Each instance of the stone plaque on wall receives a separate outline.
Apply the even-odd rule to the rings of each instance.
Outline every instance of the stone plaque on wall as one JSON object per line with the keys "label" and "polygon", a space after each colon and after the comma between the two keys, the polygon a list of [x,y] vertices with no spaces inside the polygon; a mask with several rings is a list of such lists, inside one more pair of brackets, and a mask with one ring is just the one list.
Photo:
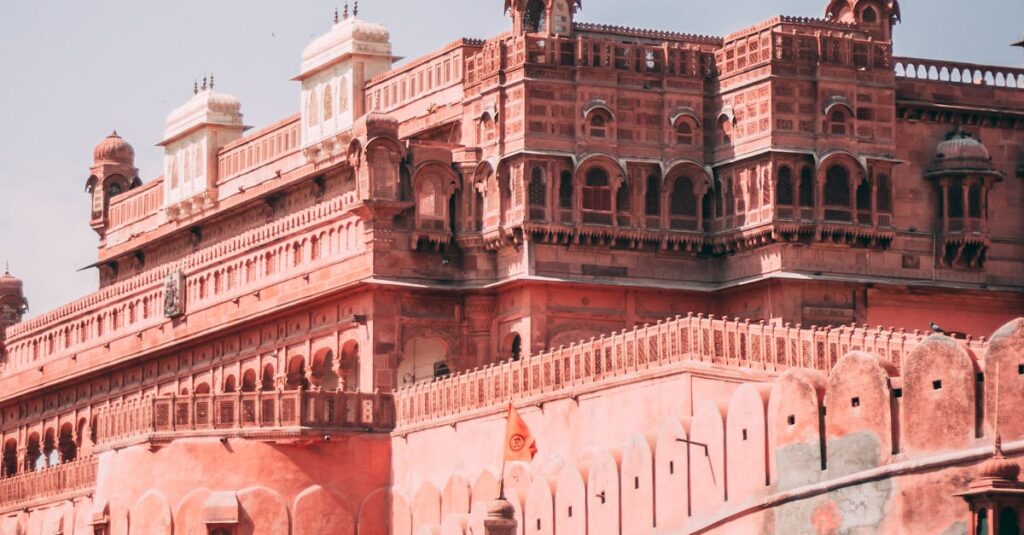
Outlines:
{"label": "stone plaque on wall", "polygon": [[182,271],[176,271],[171,273],[166,277],[164,285],[164,316],[168,318],[177,318],[184,314],[185,279]]}

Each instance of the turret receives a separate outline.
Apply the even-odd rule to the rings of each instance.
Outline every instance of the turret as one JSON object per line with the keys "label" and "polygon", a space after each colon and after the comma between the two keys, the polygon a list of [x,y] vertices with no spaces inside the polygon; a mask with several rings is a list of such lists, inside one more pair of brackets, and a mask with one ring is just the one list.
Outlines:
{"label": "turret", "polygon": [[23,317],[28,311],[28,302],[23,293],[23,282],[10,274],[8,268],[0,278],[0,362],[5,360],[6,351],[4,346],[5,334],[7,328],[22,321]]}
{"label": "turret", "polygon": [[883,41],[891,41],[893,25],[901,21],[901,12],[898,0],[831,0],[826,10],[825,18],[832,21],[854,24]]}
{"label": "turret", "polygon": [[236,97],[215,91],[212,77],[193,89],[193,96],[187,103],[176,109],[167,117],[164,138],[158,145],[165,147],[164,182],[164,205],[169,219],[181,218],[213,206],[217,200],[217,155],[220,148],[240,138],[246,129],[242,122],[241,103]]}
{"label": "turret", "polygon": [[571,35],[573,31],[573,22],[576,12],[582,8],[582,0],[505,0],[505,9],[513,18],[513,31],[518,34],[525,33],[536,33],[548,35]]}
{"label": "turret", "polygon": [[92,196],[92,207],[90,221],[92,228],[103,238],[106,231],[110,199],[141,184],[134,162],[135,153],[133,147],[123,139],[114,131],[96,146],[93,154],[94,160],[86,186],[86,191]]}
{"label": "turret", "polygon": [[334,24],[328,32],[316,39],[303,50],[300,74],[293,79],[301,82],[302,147],[309,161],[322,161],[326,159],[345,157],[354,122],[365,114],[365,83],[373,77],[390,69],[396,59],[392,54],[389,31],[383,26],[358,19],[358,2],[351,17],[346,6],[343,16],[335,15]]}

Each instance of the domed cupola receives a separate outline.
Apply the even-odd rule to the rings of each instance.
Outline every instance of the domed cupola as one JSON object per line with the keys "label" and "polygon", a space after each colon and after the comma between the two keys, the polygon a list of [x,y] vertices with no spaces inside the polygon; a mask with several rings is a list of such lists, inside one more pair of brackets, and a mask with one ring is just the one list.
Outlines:
{"label": "domed cupola", "polygon": [[966,131],[959,129],[950,134],[936,146],[934,159],[923,176],[936,184],[938,205],[937,210],[944,248],[942,262],[949,267],[970,268],[979,268],[983,265],[989,244],[988,213],[988,197],[995,184],[1004,179],[1004,174],[996,169],[989,152],[982,142]]}
{"label": "domed cupola", "polygon": [[240,138],[245,130],[239,98],[214,90],[214,79],[205,77],[200,87],[197,82],[193,88],[193,97],[169,114],[165,122],[164,140],[159,143],[165,150],[164,179],[164,202],[168,216],[172,219],[189,215],[212,205],[216,199],[217,169],[217,155],[220,148]]}
{"label": "domed cupola", "polygon": [[302,145],[308,160],[317,161],[344,155],[354,121],[363,115],[365,99],[364,89],[366,82],[378,74],[388,71],[397,58],[393,56],[389,32],[383,25],[358,18],[358,1],[351,16],[347,4],[342,17],[335,13],[334,23],[328,32],[314,40],[303,50],[300,72],[294,79],[302,83],[301,107],[302,125]]}
{"label": "domed cupola", "polygon": [[10,274],[9,269],[5,269],[5,273],[0,278],[0,340],[3,336],[3,329],[9,326],[22,321],[24,315],[28,310],[28,302],[23,293],[23,282],[19,279]]}
{"label": "domed cupola", "polygon": [[567,36],[573,34],[573,21],[576,14],[582,7],[582,0],[505,0],[505,11],[510,14],[513,19],[513,32],[519,34],[524,33]]}
{"label": "domed cupola", "polygon": [[138,170],[134,165],[135,152],[132,146],[114,131],[97,145],[93,151],[93,163],[90,169],[90,176],[86,184],[86,191],[92,196],[91,226],[102,238],[106,230],[110,199],[142,184],[138,176]]}
{"label": "domed cupola", "polygon": [[99,165],[103,163],[117,164],[121,164],[130,166],[134,165],[135,152],[132,146],[114,131],[96,146],[93,153],[94,165]]}

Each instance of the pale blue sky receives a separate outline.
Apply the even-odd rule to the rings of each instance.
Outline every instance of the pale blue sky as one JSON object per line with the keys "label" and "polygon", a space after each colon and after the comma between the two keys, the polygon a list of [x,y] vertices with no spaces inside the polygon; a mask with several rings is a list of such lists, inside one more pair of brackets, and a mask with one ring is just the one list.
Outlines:
{"label": "pale blue sky", "polygon": [[[186,0],[155,2],[133,0],[5,2],[0,21],[0,213],[0,260],[10,260],[12,272],[24,279],[34,316],[96,289],[96,272],[75,270],[94,261],[97,238],[88,225],[89,198],[83,191],[93,147],[114,128],[134,146],[144,182],[160,175],[161,151],[153,145],[160,140],[166,114],[189,97],[193,79],[211,71],[216,74],[218,89],[240,97],[247,125],[263,126],[298,110],[298,85],[289,79],[297,73],[302,47],[329,28],[331,13],[340,0]],[[1019,66],[1024,64],[1024,51],[1007,46],[1024,34],[1024,0],[902,0],[904,23],[895,30],[895,53],[901,55]],[[821,17],[827,0],[586,0],[579,20],[722,36],[777,14]],[[413,58],[459,37],[486,37],[507,29],[510,23],[502,14],[503,0],[363,0],[361,17],[388,25],[397,55]]]}

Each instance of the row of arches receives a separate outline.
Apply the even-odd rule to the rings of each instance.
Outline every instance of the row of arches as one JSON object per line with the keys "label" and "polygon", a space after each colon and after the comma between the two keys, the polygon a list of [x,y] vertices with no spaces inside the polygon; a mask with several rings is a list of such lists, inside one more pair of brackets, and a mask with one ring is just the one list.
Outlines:
{"label": "row of arches", "polygon": [[90,440],[94,440],[94,426],[90,426],[86,418],[80,418],[76,426],[71,422],[65,422],[58,427],[48,427],[42,433],[35,431],[29,433],[24,446],[19,448],[18,438],[8,438],[4,443],[0,463],[3,477],[11,477],[23,472],[37,471],[49,467],[71,462],[78,458],[87,434]]}

